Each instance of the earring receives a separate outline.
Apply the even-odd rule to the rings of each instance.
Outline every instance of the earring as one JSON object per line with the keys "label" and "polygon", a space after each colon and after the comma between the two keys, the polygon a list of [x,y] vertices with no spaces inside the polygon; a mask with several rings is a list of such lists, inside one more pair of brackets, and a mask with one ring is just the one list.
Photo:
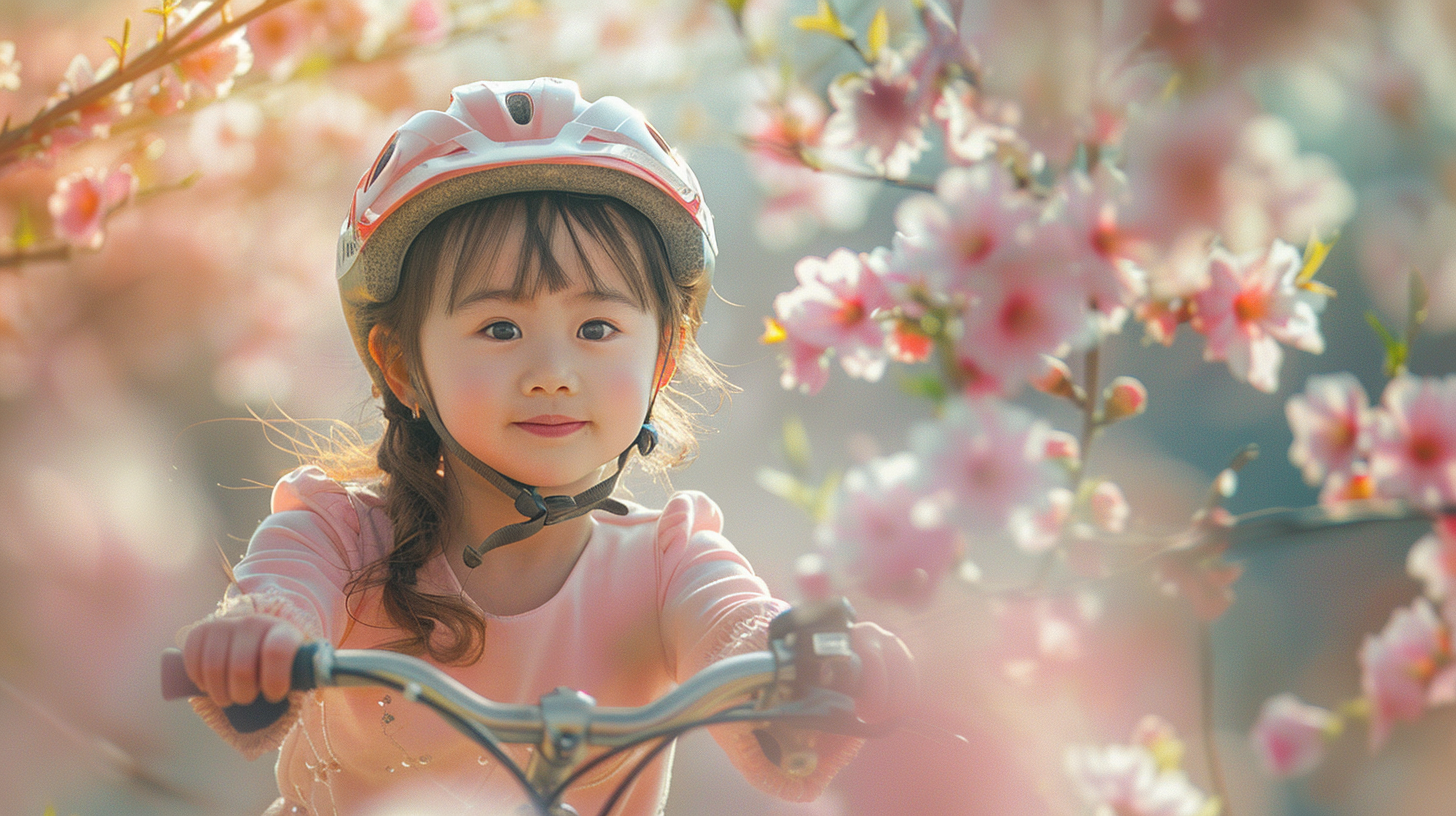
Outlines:
{"label": "earring", "polygon": [[413,419],[417,421],[421,418],[421,410],[418,402],[412,407]]}

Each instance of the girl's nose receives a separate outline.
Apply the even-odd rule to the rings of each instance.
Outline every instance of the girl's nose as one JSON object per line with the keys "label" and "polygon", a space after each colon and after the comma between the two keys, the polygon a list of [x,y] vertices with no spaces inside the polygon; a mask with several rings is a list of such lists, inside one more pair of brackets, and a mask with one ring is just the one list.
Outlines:
{"label": "girl's nose", "polygon": [[540,350],[523,374],[521,382],[523,394],[531,395],[564,396],[576,392],[580,385],[579,375],[567,349],[561,347],[549,346]]}

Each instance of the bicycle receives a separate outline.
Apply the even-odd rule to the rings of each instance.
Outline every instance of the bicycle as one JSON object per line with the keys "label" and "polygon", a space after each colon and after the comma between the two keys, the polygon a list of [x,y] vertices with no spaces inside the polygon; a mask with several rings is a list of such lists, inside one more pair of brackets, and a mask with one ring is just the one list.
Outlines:
{"label": "bicycle", "polygon": [[[541,697],[538,705],[500,703],[482,697],[427,662],[405,654],[378,650],[337,650],[323,640],[305,644],[294,659],[291,686],[297,691],[334,686],[380,686],[393,688],[410,700],[425,704],[497,759],[515,778],[530,799],[520,812],[534,816],[577,816],[578,811],[561,800],[569,786],[609,758],[652,740],[658,741],[628,772],[598,813],[607,816],[636,777],[680,735],[700,727],[731,722],[763,722],[753,733],[768,758],[791,774],[812,772],[818,758],[806,748],[785,748],[771,724],[791,723],[815,730],[866,737],[882,736],[899,728],[903,723],[866,724],[855,717],[851,695],[858,681],[859,659],[850,647],[848,629],[854,611],[843,599],[787,609],[770,623],[768,650],[730,657],[709,666],[656,701],[640,707],[602,707],[584,692],[561,687]],[[162,656],[163,698],[173,700],[202,694],[186,675],[180,649],[167,649]],[[229,719],[241,731],[258,730],[279,718],[287,705],[260,699],[256,703],[224,709]],[[512,760],[502,746],[507,743],[535,745],[525,769]],[[606,749],[589,759],[592,746]]]}

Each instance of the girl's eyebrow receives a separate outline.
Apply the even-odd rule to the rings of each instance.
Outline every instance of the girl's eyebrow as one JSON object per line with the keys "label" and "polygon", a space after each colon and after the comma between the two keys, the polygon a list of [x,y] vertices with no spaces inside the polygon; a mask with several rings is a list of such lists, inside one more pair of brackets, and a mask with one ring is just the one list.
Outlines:
{"label": "girl's eyebrow", "polygon": [[[452,311],[461,309],[477,302],[495,300],[505,301],[511,303],[521,303],[531,301],[531,297],[516,289],[490,288],[483,287],[470,292],[461,297],[453,304]],[[574,300],[579,300],[614,303],[619,303],[636,308],[642,308],[642,304],[630,296],[613,288],[605,287],[595,287],[581,290],[570,297]]]}

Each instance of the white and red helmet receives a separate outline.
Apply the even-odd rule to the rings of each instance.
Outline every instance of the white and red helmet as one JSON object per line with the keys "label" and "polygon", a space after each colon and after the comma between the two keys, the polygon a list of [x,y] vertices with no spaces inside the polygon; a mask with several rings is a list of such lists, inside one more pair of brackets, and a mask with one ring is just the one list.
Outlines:
{"label": "white and red helmet", "polygon": [[370,327],[359,320],[359,306],[390,301],[397,292],[403,259],[412,241],[433,218],[464,203],[503,194],[533,191],[558,191],[608,196],[634,207],[653,223],[663,240],[672,274],[680,284],[692,284],[711,277],[716,251],[712,219],[695,175],[635,108],[615,96],[587,102],[574,82],[553,78],[508,82],[481,81],[455,88],[447,110],[418,112],[396,131],[357,187],[338,242],[336,269],[345,315],[358,350],[377,385],[386,387],[366,348]]}

